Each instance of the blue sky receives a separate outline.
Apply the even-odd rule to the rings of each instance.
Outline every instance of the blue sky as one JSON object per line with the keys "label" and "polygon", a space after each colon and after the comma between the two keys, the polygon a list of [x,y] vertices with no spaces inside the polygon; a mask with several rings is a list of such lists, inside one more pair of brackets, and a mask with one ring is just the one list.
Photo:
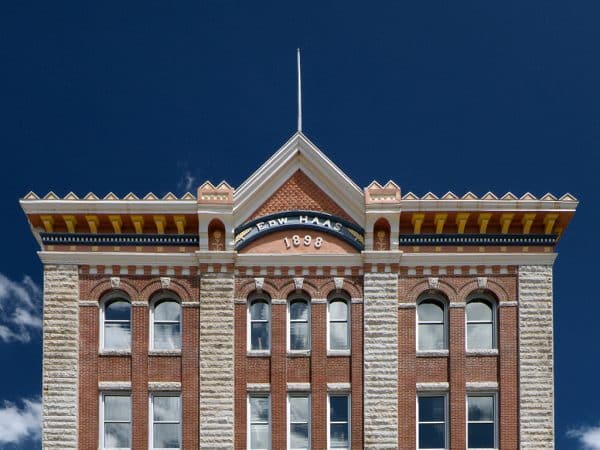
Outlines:
{"label": "blue sky", "polygon": [[303,48],[304,130],[309,137],[361,187],[373,180],[395,180],[405,192],[506,193],[571,193],[581,200],[579,210],[559,245],[555,273],[556,421],[558,449],[600,449],[600,365],[597,279],[599,247],[596,228],[600,219],[597,206],[600,138],[600,3],[594,1],[563,2],[558,0],[486,2],[468,0],[459,2],[343,2],[219,1],[179,2],[58,2],[4,1],[0,6],[0,143],[2,158],[0,200],[3,210],[0,233],[4,240],[0,271],[0,411],[0,449],[38,449],[39,401],[41,379],[40,294],[42,267],[36,255],[37,247],[17,201],[29,191],[85,194],[185,192],[207,179],[238,185],[295,131],[295,48]]}

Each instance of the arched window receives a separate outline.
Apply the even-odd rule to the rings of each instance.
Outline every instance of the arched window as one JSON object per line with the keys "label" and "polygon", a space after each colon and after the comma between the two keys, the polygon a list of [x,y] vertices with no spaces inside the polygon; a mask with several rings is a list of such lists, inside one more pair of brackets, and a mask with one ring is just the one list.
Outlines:
{"label": "arched window", "polygon": [[102,314],[102,348],[106,350],[129,350],[131,346],[131,304],[127,299],[119,297],[114,297],[107,300],[103,303]]}
{"label": "arched window", "polygon": [[419,302],[417,309],[418,322],[417,347],[419,351],[438,350],[442,350],[447,348],[446,312],[444,302],[435,298],[427,298]]}
{"label": "arched window", "polygon": [[179,302],[170,298],[164,298],[156,301],[153,306],[152,313],[152,349],[157,350],[172,350],[181,348],[181,306]]}
{"label": "arched window", "polygon": [[335,351],[350,351],[350,314],[349,307],[350,301],[347,299],[336,297],[328,301],[328,350]]}
{"label": "arched window", "polygon": [[288,316],[289,318],[289,336],[288,343],[290,351],[303,351],[310,350],[310,302],[305,298],[297,297],[290,299],[289,304]]}
{"label": "arched window", "polygon": [[265,298],[257,298],[250,301],[249,308],[249,328],[248,332],[249,336],[249,350],[254,351],[270,351],[270,319],[271,315],[270,308],[270,302]]}
{"label": "arched window", "polygon": [[467,332],[467,350],[477,350],[492,349],[496,348],[495,329],[495,312],[492,303],[488,300],[481,298],[475,298],[467,303],[466,308]]}

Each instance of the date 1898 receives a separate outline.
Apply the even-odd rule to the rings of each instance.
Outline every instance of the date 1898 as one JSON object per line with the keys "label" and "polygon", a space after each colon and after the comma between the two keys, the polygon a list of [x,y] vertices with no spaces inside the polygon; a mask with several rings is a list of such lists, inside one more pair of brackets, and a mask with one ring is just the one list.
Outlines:
{"label": "date 1898", "polygon": [[298,247],[302,246],[308,247],[312,245],[314,248],[319,249],[323,244],[323,238],[319,236],[313,239],[312,235],[306,235],[302,238],[298,235],[293,235],[290,240],[289,236],[283,239],[286,249],[290,249],[293,247]]}

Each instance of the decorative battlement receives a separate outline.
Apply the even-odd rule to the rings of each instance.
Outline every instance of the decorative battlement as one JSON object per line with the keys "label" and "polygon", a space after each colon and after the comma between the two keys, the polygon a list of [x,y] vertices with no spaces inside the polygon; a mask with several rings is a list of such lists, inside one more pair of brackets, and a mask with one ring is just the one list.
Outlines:
{"label": "decorative battlement", "polygon": [[233,204],[233,197],[234,189],[227,183],[223,181],[216,187],[209,181],[207,181],[198,188],[198,204]]}

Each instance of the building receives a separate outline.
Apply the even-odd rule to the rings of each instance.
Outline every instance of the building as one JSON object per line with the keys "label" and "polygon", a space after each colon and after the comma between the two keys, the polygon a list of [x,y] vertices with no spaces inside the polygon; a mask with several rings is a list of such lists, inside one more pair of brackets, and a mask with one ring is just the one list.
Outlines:
{"label": "building", "polygon": [[368,449],[463,448],[528,449],[554,448],[552,285],[555,248],[578,203],[569,193],[561,197],[524,195],[444,195],[403,193],[393,181],[360,188],[299,131],[239,187],[205,182],[196,195],[126,196],[84,197],[28,194],[20,202],[42,251],[38,253],[44,265],[43,396],[43,447],[48,449],[124,447],[130,448],[238,449],[337,448]]}

